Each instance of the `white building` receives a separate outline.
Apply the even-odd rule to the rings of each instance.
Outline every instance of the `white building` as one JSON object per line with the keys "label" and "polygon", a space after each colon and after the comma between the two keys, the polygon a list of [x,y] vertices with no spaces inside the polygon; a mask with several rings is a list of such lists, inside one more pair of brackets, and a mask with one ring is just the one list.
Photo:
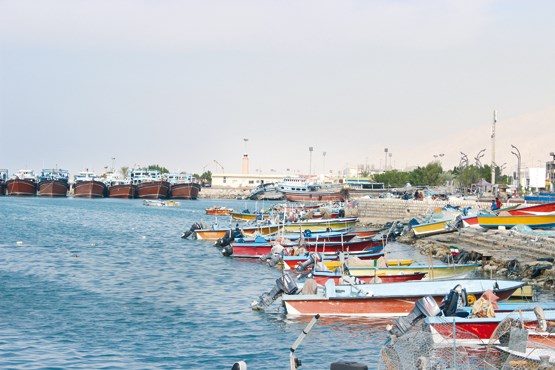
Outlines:
{"label": "white building", "polygon": [[219,188],[254,188],[262,184],[276,183],[283,179],[284,175],[266,175],[244,174],[240,174],[225,173],[221,174],[212,174],[212,187]]}

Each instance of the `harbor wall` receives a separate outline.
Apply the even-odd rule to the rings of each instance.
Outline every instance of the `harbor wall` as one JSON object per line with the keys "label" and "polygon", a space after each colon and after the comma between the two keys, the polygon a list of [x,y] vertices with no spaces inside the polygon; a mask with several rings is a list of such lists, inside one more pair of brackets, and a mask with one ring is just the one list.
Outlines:
{"label": "harbor wall", "polygon": [[461,208],[469,207],[486,209],[490,209],[490,204],[485,202],[478,202],[474,200],[452,199],[447,201],[426,199],[422,200],[406,200],[390,198],[359,198],[354,201],[357,214],[363,223],[372,223],[377,224],[395,220],[407,221],[416,216],[430,213],[437,209],[447,205],[458,206]]}

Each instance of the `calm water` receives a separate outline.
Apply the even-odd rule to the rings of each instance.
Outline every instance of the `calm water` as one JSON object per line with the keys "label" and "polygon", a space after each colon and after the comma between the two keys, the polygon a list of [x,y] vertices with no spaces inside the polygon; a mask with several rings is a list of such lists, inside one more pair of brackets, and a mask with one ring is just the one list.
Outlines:
{"label": "calm water", "polygon": [[[88,199],[56,199],[0,197],[0,308],[0,368],[29,369],[57,368],[162,369],[230,369],[235,361],[245,360],[250,369],[287,369],[289,362],[289,349],[311,318],[288,320],[277,303],[265,312],[255,312],[250,309],[251,301],[272,287],[279,272],[257,262],[226,258],[208,241],[183,240],[179,236],[195,221],[213,222],[214,218],[204,215],[204,209],[213,205],[233,207],[238,210],[266,207],[270,205],[248,201],[219,201],[213,200],[183,201],[181,207],[145,207],[140,200]],[[331,362],[342,360],[359,361],[375,369],[386,335],[383,329],[389,320],[325,318],[319,321],[295,352],[303,363],[302,369],[328,369]],[[393,256],[407,257],[407,250],[399,246],[390,252]],[[226,217],[218,217],[220,226],[228,222]]]}

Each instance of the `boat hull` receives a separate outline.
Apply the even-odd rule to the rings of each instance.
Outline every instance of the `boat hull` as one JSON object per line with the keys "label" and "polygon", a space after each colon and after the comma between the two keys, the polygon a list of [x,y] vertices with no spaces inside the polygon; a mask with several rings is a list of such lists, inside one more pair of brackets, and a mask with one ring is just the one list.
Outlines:
{"label": "boat hull", "polygon": [[230,212],[232,212],[232,209],[227,208],[223,207],[214,207],[206,209],[205,208],[205,213],[208,215],[230,215]]}
{"label": "boat hull", "polygon": [[296,295],[283,295],[282,300],[288,315],[314,315],[359,316],[382,317],[405,316],[410,313],[415,306],[415,302],[425,296],[431,296],[439,304],[454,286],[459,285],[466,289],[467,293],[479,296],[489,289],[493,289],[497,284],[500,288],[494,291],[501,301],[507,299],[514,291],[527,283],[520,282],[480,279],[454,279],[443,281],[413,281],[393,283],[350,285],[342,285],[336,286],[332,281],[328,281],[325,286],[324,292],[320,291],[316,294]]}
{"label": "boat hull", "polygon": [[66,197],[68,192],[69,187],[68,183],[64,181],[54,180],[44,180],[39,182],[38,187],[38,195],[45,197]]}
{"label": "boat hull", "polygon": [[195,183],[180,183],[176,184],[172,184],[170,188],[170,197],[173,199],[185,199],[196,200],[201,189],[199,184]]}
{"label": "boat hull", "polygon": [[359,219],[355,217],[351,217],[349,218],[336,218],[332,219],[312,220],[291,223],[287,223],[283,225],[285,231],[288,232],[300,232],[300,231],[309,233],[311,232],[334,231],[345,231],[350,230],[355,227]]}
{"label": "boat hull", "polygon": [[549,202],[551,203],[540,204],[521,207],[513,209],[508,211],[508,213],[515,216],[518,215],[544,215],[555,214],[555,202]]}
{"label": "boat hull", "polygon": [[[417,280],[421,280],[425,277],[425,273],[415,273],[411,274],[379,274],[368,276],[359,276],[356,278],[366,283],[372,283],[375,278],[379,278],[383,284],[384,283],[403,282]],[[336,284],[340,284],[342,278],[342,274],[333,274],[327,273],[313,272],[313,277],[316,282],[323,285],[327,282],[328,279],[333,279]]]}
{"label": "boat hull", "polygon": [[286,200],[293,202],[309,202],[322,201],[341,202],[345,201],[344,195],[340,192],[298,192],[300,193],[292,192],[285,192],[285,196]]}
{"label": "boat hull", "polygon": [[235,212],[230,212],[229,215],[235,220],[248,222],[258,220],[266,220],[268,219],[270,215],[268,214],[253,213]]}
{"label": "boat hull", "polygon": [[136,190],[135,185],[129,184],[119,184],[117,185],[113,185],[108,188],[108,196],[111,198],[118,198],[131,199],[135,198]]}
{"label": "boat hull", "polygon": [[6,194],[10,196],[35,196],[37,192],[37,185],[35,181],[22,179],[11,179],[6,181]]}
{"label": "boat hull", "polygon": [[555,227],[555,215],[540,215],[506,216],[498,215],[496,216],[478,216],[478,222],[481,227],[486,228],[495,228],[504,227],[508,229],[518,225],[524,225],[533,229],[538,228],[551,228]]}
{"label": "boat hull", "polygon": [[106,191],[106,185],[102,182],[94,180],[88,181],[82,181],[74,183],[74,197],[93,198],[101,198],[105,197]]}
{"label": "boat hull", "polygon": [[168,197],[170,188],[170,183],[166,181],[151,181],[149,182],[144,182],[136,185],[137,193],[137,198],[150,199],[165,199]]}
{"label": "boat hull", "polygon": [[375,271],[380,272],[383,270],[387,270],[388,272],[409,273],[423,272],[427,274],[427,279],[433,279],[457,276],[466,274],[482,266],[478,264],[467,264],[465,265],[449,265],[427,266],[410,265],[408,266],[389,266],[386,268],[379,268],[377,271],[375,267],[355,266],[349,266],[348,269],[350,274],[354,276],[364,275],[368,275]]}
{"label": "boat hull", "polygon": [[440,221],[415,225],[412,225],[411,229],[414,236],[417,237],[427,236],[434,235],[451,232],[456,229],[450,226],[451,222],[447,220]]}

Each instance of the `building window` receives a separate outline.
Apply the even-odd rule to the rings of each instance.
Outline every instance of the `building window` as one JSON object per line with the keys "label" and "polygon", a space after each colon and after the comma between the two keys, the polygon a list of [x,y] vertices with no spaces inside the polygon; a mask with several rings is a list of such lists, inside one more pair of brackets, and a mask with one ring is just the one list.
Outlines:
{"label": "building window", "polygon": [[224,185],[227,181],[226,182],[226,178],[224,175],[223,180]]}

